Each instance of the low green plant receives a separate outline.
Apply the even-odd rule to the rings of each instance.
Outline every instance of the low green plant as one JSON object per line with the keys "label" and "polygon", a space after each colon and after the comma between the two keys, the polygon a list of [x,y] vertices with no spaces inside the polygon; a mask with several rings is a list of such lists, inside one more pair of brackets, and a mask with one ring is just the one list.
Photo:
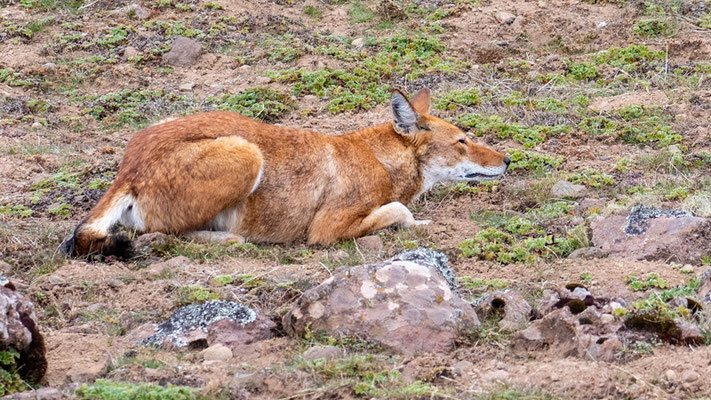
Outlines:
{"label": "low green plant", "polygon": [[567,176],[567,180],[573,183],[580,184],[591,187],[597,188],[603,185],[608,186],[614,185],[615,181],[613,176],[599,172],[599,171],[589,168],[584,168]]}
{"label": "low green plant", "polygon": [[599,76],[599,69],[594,63],[590,62],[582,62],[580,63],[575,63],[567,65],[567,76],[579,81],[589,81],[595,79]]}
{"label": "low green plant", "polygon": [[473,278],[469,276],[461,276],[456,278],[457,282],[464,287],[472,289],[480,289],[482,288],[488,290],[498,290],[507,288],[510,282],[500,279],[496,278],[488,280],[477,278]]}
{"label": "low green plant", "polygon": [[644,37],[653,37],[668,36],[673,33],[673,27],[669,20],[660,18],[652,18],[650,19],[645,19],[638,21],[635,25],[633,30],[635,34]]}
{"label": "low green plant", "polygon": [[459,91],[450,91],[437,98],[434,102],[435,108],[442,110],[449,110],[453,111],[458,109],[463,106],[467,107],[479,104],[481,101],[481,92],[475,88]]}
{"label": "low green plant", "polygon": [[628,276],[625,278],[625,282],[631,290],[636,291],[645,291],[653,288],[657,288],[664,289],[669,287],[669,283],[659,277],[658,273],[649,273],[646,278],[646,280],[641,280],[633,275]]}
{"label": "low green plant", "polygon": [[177,297],[175,301],[177,307],[191,304],[202,303],[212,300],[218,300],[219,296],[218,294],[199,286],[184,286],[177,289]]}
{"label": "low green plant", "polygon": [[16,392],[22,391],[27,388],[25,383],[21,378],[17,369],[17,362],[21,355],[15,349],[10,347],[0,352],[0,395],[7,395]]}
{"label": "low green plant", "polygon": [[531,151],[517,150],[510,150],[508,152],[511,162],[509,169],[513,171],[520,170],[526,170],[540,173],[549,172],[562,164],[564,159],[562,156],[553,157],[543,154]]}
{"label": "low green plant", "polygon": [[194,400],[198,398],[194,389],[186,387],[174,386],[170,385],[162,386],[146,383],[113,382],[108,380],[99,379],[92,384],[84,384],[76,390],[75,394],[79,399],[86,400],[190,400]]}

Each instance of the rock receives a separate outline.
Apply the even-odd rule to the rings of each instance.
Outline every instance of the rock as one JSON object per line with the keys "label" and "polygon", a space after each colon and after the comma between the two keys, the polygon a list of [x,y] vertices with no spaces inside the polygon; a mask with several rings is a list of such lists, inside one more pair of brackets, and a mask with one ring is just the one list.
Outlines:
{"label": "rock", "polygon": [[692,216],[685,212],[670,210],[660,210],[639,206],[632,209],[628,215],[613,215],[606,217],[599,217],[591,222],[592,238],[593,244],[603,250],[609,252],[611,256],[641,260],[652,260],[673,261],[681,263],[695,263],[702,257],[711,253],[711,219]]}
{"label": "rock", "polygon": [[[158,232],[154,232],[152,233],[144,234],[135,239],[133,243],[135,249],[150,248],[157,246],[165,245],[170,237],[164,233]],[[183,258],[187,260],[186,256],[181,258]]]}
{"label": "rock", "polygon": [[213,344],[202,352],[203,360],[207,362],[208,361],[225,361],[230,360],[233,356],[232,350],[228,347],[220,343]]}
{"label": "rock", "polygon": [[38,122],[34,122],[31,126],[32,129],[36,131],[42,129],[43,127],[42,123]]}
{"label": "rock", "polygon": [[257,76],[255,80],[257,84],[261,84],[262,85],[267,84],[271,82],[271,78],[264,76]]}
{"label": "rock", "polygon": [[318,97],[314,95],[307,95],[302,98],[302,100],[305,102],[313,103],[318,101]]}
{"label": "rock", "polygon": [[359,249],[364,252],[369,253],[379,254],[383,250],[384,246],[383,242],[380,236],[374,235],[370,235],[368,236],[364,236],[356,239],[356,243]]}
{"label": "rock", "polygon": [[329,252],[329,257],[333,259],[334,261],[339,262],[343,261],[349,258],[350,256],[348,252],[342,249],[338,249],[333,252]]}
{"label": "rock", "polygon": [[[142,344],[160,346],[166,342],[177,347],[198,346],[199,342],[206,344],[220,343],[228,346],[236,341],[255,341],[266,335],[260,330],[264,324],[255,311],[238,303],[218,300],[214,300],[201,304],[196,304],[185,306],[179,309],[167,320],[156,327],[156,333],[141,341]],[[228,328],[235,328],[241,332],[230,332]],[[212,327],[224,320],[229,320],[216,326]],[[252,329],[256,331],[250,333]]]}
{"label": "rock", "polygon": [[143,20],[149,17],[149,13],[138,4],[136,3],[131,3],[127,8],[127,12],[128,16],[134,16],[138,18],[139,19]]}
{"label": "rock", "polygon": [[515,15],[509,12],[504,11],[500,11],[495,14],[495,17],[499,23],[504,24],[511,24],[515,21],[516,17]]}
{"label": "rock", "polygon": [[224,319],[216,322],[208,326],[207,331],[207,341],[209,345],[219,343],[234,349],[238,346],[250,344],[262,340],[268,339],[274,336],[272,330],[276,328],[276,324],[272,321],[260,313],[258,313],[253,321],[245,324],[238,320]]}
{"label": "rock", "polygon": [[56,64],[51,62],[49,62],[44,64],[43,63],[42,68],[44,68],[50,70],[54,70],[56,68]]}
{"label": "rock", "polygon": [[597,361],[614,362],[618,359],[618,355],[622,350],[624,346],[622,342],[617,338],[613,337],[605,340],[600,344],[595,343],[588,349],[588,353]]}
{"label": "rock", "polygon": [[632,209],[628,215],[613,215],[595,219],[591,224],[593,244],[614,256],[639,260],[651,260],[674,261],[681,263],[695,263],[702,257],[711,253],[711,219],[707,218],[693,217],[687,213],[673,210],[660,210],[639,206]]}
{"label": "rock", "polygon": [[17,369],[22,379],[28,382],[38,384],[43,382],[47,369],[46,351],[44,338],[39,331],[34,307],[30,300],[16,290],[14,285],[5,278],[0,276],[0,315],[0,349],[12,348],[19,353],[20,357],[17,361]]}
{"label": "rock", "polygon": [[680,377],[682,382],[687,383],[692,383],[698,381],[700,378],[700,374],[692,369],[688,369],[682,372]]}
{"label": "rock", "polygon": [[0,277],[7,276],[12,270],[12,266],[8,263],[1,260],[0,261]]}
{"label": "rock", "polygon": [[485,380],[496,382],[502,382],[506,381],[509,377],[509,373],[507,371],[503,370],[499,369],[501,370],[497,370],[486,373],[484,377]]}
{"label": "rock", "polygon": [[188,82],[184,83],[179,86],[179,90],[185,92],[192,91],[195,85],[193,82]]}
{"label": "rock", "polygon": [[137,48],[130,46],[128,46],[124,49],[123,56],[126,59],[130,59],[139,55],[140,55],[140,51],[136,49]]}
{"label": "rock", "polygon": [[307,361],[312,361],[318,359],[330,360],[342,358],[346,355],[346,353],[343,348],[338,347],[334,346],[314,346],[305,351],[302,355],[302,358]]}
{"label": "rock", "polygon": [[578,356],[584,353],[582,346],[579,339],[575,321],[577,320],[570,312],[568,308],[563,308],[551,312],[541,319],[535,321],[532,325],[516,334],[512,343],[513,349],[519,351],[523,350],[526,351],[549,350],[564,357],[573,356]]}
{"label": "rock", "polygon": [[509,290],[504,291],[495,291],[484,297],[483,300],[479,301],[476,306],[477,313],[483,318],[488,315],[499,313],[503,313],[503,317],[499,323],[499,328],[515,331],[520,329],[528,323],[532,311],[531,307],[525,299],[519,293]]}
{"label": "rock", "polygon": [[607,26],[607,22],[606,21],[602,21],[597,24],[598,29],[599,28],[603,28]]}
{"label": "rock", "polygon": [[596,247],[589,247],[585,248],[575,249],[567,258],[572,259],[587,259],[585,260],[600,258],[604,258],[608,256],[609,252],[604,251],[600,248]]}
{"label": "rock", "polygon": [[706,342],[705,338],[703,334],[697,326],[681,318],[678,318],[674,320],[679,331],[678,338],[678,342],[683,344],[694,345],[700,345]]}
{"label": "rock", "polygon": [[577,198],[584,197],[587,193],[587,189],[584,185],[576,184],[567,181],[561,180],[554,184],[551,190],[551,195],[555,198]]}
{"label": "rock", "polygon": [[364,48],[365,44],[365,39],[362,37],[360,37],[355,39],[351,42],[351,46],[356,50],[361,50]]}
{"label": "rock", "polygon": [[673,370],[669,369],[665,371],[665,377],[668,381],[673,383],[677,381],[678,379],[677,373]]}
{"label": "rock", "polygon": [[701,275],[700,282],[701,284],[697,292],[703,303],[707,304],[711,303],[711,268]]}
{"label": "rock", "polygon": [[466,360],[462,360],[457,362],[449,367],[450,373],[454,376],[462,376],[466,375],[475,368],[474,364],[470,361]]}
{"label": "rock", "polygon": [[[418,352],[443,352],[451,348],[459,332],[476,328],[480,323],[472,307],[459,297],[452,289],[449,282],[435,265],[446,259],[445,255],[429,250],[415,250],[378,264],[362,265],[338,272],[315,288],[307,290],[298,300],[294,308],[283,317],[283,327],[290,336],[303,336],[307,330],[314,331],[322,330],[329,336],[355,336],[381,345],[390,351],[411,354]],[[398,258],[421,259],[420,263]]]}
{"label": "rock", "polygon": [[73,398],[72,393],[76,387],[66,388],[64,394],[60,389],[53,387],[45,387],[37,389],[25,391],[2,397],[3,400],[56,400]]}
{"label": "rock", "polygon": [[162,61],[167,64],[177,66],[188,66],[195,63],[202,53],[202,48],[199,42],[192,39],[180,36],[175,39],[171,46],[171,50],[163,55]]}

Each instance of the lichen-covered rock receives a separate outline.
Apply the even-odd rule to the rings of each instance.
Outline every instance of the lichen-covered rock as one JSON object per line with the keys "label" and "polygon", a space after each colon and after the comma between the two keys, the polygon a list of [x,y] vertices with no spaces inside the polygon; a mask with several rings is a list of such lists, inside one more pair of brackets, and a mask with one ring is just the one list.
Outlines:
{"label": "lichen-covered rock", "polygon": [[14,285],[5,278],[0,276],[0,351],[11,349],[16,350],[20,356],[16,361],[17,369],[21,377],[25,380],[32,383],[39,383],[43,381],[47,370],[46,352],[44,339],[39,330],[33,304],[15,289]]}
{"label": "lichen-covered rock", "polygon": [[498,290],[490,293],[477,302],[476,307],[477,313],[481,316],[486,316],[499,313],[503,314],[499,324],[500,328],[513,331],[518,330],[524,327],[530,319],[532,309],[528,302],[517,292],[510,290]]}
{"label": "lichen-covered rock", "polygon": [[189,305],[179,309],[167,320],[156,327],[156,333],[142,340],[142,344],[160,346],[167,343],[179,347],[191,346],[196,347],[205,347],[209,344],[220,343],[230,346],[240,344],[246,344],[271,337],[271,330],[275,324],[249,308],[234,302],[216,300],[200,304]]}
{"label": "lichen-covered rock", "polygon": [[427,250],[404,253],[380,264],[361,265],[337,273],[316,287],[305,292],[291,311],[284,316],[283,325],[286,331],[293,336],[301,336],[307,332],[323,330],[329,336],[354,336],[382,345],[391,351],[409,354],[420,352],[441,352],[449,349],[460,331],[475,328],[480,324],[472,307],[458,296],[452,288],[454,281],[452,273],[450,282],[442,273],[451,274],[443,254]]}
{"label": "lichen-covered rock", "polygon": [[598,218],[591,223],[593,244],[613,256],[643,260],[656,260],[673,261],[683,263],[695,263],[702,257],[711,253],[711,219],[696,217],[685,211],[675,210],[661,210],[637,205],[627,216],[619,215]]}

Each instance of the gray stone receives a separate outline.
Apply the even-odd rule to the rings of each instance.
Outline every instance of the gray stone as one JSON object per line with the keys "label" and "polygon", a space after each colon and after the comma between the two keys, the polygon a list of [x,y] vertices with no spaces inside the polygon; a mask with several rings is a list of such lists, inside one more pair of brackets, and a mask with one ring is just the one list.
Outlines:
{"label": "gray stone", "polygon": [[148,18],[149,14],[145,9],[138,4],[136,3],[131,3],[127,8],[127,13],[130,17],[132,15],[142,20]]}
{"label": "gray stone", "polygon": [[687,383],[692,383],[698,381],[700,378],[700,374],[694,370],[692,369],[688,369],[684,371],[683,371],[681,375],[681,381]]}
{"label": "gray stone", "polygon": [[563,180],[561,180],[554,184],[551,190],[551,195],[555,198],[578,198],[583,197],[587,194],[588,190],[584,185],[576,184]]}
{"label": "gray stone", "polygon": [[233,356],[232,350],[228,347],[220,343],[213,344],[202,352],[203,360],[207,362],[212,361],[225,361],[230,360]]}
{"label": "gray stone", "polygon": [[193,342],[195,337],[206,340],[208,328],[219,321],[226,320],[233,321],[244,327],[257,320],[257,314],[254,310],[234,302],[215,300],[200,304],[196,304],[185,306],[179,309],[165,321],[156,327],[156,333],[143,340],[141,344],[160,346],[166,341],[178,347],[184,347]]}
{"label": "gray stone", "polygon": [[192,91],[195,86],[196,85],[192,82],[185,82],[179,86],[179,90],[182,91],[187,92]]}
{"label": "gray stone", "polygon": [[363,49],[365,45],[365,39],[362,37],[361,37],[354,39],[351,43],[351,45],[354,49],[359,50]]}
{"label": "gray stone", "polygon": [[202,48],[199,42],[192,39],[180,36],[176,38],[172,44],[171,50],[163,55],[162,61],[167,64],[177,66],[189,66],[195,63],[202,53]]}
{"label": "gray stone", "polygon": [[331,360],[336,359],[343,358],[346,354],[343,348],[338,347],[334,346],[314,346],[305,351],[302,355],[302,358],[307,361],[312,361],[318,359]]}
{"label": "gray stone", "polygon": [[500,11],[495,14],[495,17],[499,23],[506,24],[511,24],[515,21],[516,17],[515,15],[509,12],[504,11]]}
{"label": "gray stone", "polygon": [[370,235],[368,236],[364,236],[356,239],[356,243],[359,249],[364,252],[369,253],[379,254],[383,250],[384,246],[383,242],[380,236],[374,235]]}
{"label": "gray stone", "polygon": [[315,288],[307,290],[299,299],[293,309],[283,317],[283,327],[291,336],[303,336],[307,330],[313,331],[322,330],[329,336],[355,336],[381,345],[390,351],[411,354],[419,352],[441,352],[449,350],[460,332],[478,327],[479,321],[472,307],[459,297],[452,289],[438,268],[407,261],[396,259],[377,264],[362,265],[338,272]]}
{"label": "gray stone", "polygon": [[130,59],[139,55],[140,55],[140,51],[136,49],[137,48],[130,46],[128,46],[124,49],[123,56],[126,59]]}

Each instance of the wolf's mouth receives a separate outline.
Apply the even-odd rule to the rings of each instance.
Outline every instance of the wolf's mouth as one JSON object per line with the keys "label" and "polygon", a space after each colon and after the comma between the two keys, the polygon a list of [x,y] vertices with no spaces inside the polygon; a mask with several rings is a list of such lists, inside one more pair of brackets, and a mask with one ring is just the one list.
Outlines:
{"label": "wolf's mouth", "polygon": [[496,174],[490,175],[478,173],[470,173],[472,174],[467,174],[466,173],[465,178],[469,179],[480,178],[494,178],[499,176],[501,174]]}

